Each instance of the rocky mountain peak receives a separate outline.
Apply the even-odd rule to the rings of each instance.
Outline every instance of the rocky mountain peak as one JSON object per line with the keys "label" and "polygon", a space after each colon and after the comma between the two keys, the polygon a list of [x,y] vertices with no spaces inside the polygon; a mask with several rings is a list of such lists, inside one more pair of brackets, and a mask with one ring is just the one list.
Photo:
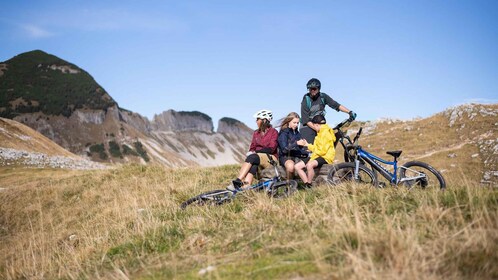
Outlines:
{"label": "rocky mountain peak", "polygon": [[232,118],[225,117],[221,119],[220,119],[218,123],[218,126],[217,133],[238,134],[241,135],[249,135],[250,138],[251,136],[252,130],[243,123],[237,120]]}
{"label": "rocky mountain peak", "polygon": [[158,115],[154,115],[153,121],[153,125],[156,130],[184,132],[189,131],[197,131],[209,133],[213,133],[214,128],[212,119],[207,115],[203,113],[196,111],[176,111],[171,109]]}

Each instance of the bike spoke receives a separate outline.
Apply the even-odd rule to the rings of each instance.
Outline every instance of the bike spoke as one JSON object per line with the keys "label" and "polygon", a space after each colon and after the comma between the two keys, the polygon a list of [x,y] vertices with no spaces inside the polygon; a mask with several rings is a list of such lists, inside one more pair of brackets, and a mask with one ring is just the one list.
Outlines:
{"label": "bike spoke", "polygon": [[377,184],[376,179],[371,170],[362,165],[361,164],[356,177],[355,174],[355,167],[354,163],[342,163],[337,165],[332,169],[330,171],[327,177],[328,181],[333,184],[338,184],[344,182],[354,182],[362,184],[367,184],[376,186]]}
{"label": "bike spoke", "polygon": [[410,189],[417,187],[418,188],[426,189],[430,188],[439,189],[444,189],[446,186],[445,181],[441,174],[435,169],[431,166],[425,163],[421,162],[414,161],[406,164],[401,168],[400,173],[401,179],[401,183]]}

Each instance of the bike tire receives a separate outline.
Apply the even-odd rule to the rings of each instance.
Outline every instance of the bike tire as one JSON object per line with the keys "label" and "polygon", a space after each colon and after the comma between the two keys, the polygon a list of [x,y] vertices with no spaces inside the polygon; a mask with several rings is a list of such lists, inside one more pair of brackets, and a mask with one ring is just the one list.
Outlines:
{"label": "bike tire", "polygon": [[350,146],[348,144],[344,150],[344,161],[347,162],[354,162],[354,154],[352,153],[354,150],[353,146]]}
{"label": "bike tire", "polygon": [[271,189],[268,193],[269,196],[273,198],[285,198],[291,196],[297,189],[298,184],[297,181],[293,180],[285,180],[287,181],[283,181],[275,183],[271,188]]}
{"label": "bike tire", "polygon": [[355,163],[349,162],[343,162],[345,163],[340,163],[333,166],[330,170],[327,176],[327,181],[333,185],[340,184],[346,182],[354,182],[358,183],[371,185],[377,187],[378,185],[378,181],[376,177],[371,170],[361,163],[359,166],[359,174],[358,179],[355,180],[354,177]]}
{"label": "bike tire", "polygon": [[440,190],[444,190],[446,187],[446,183],[444,178],[439,171],[430,165],[424,162],[416,161],[411,161],[404,164],[400,170],[400,179],[404,179],[417,175],[416,172],[424,173],[427,176],[424,178],[420,178],[403,182],[404,185],[411,188],[418,186],[424,189],[435,187],[439,187]]}
{"label": "bike tire", "polygon": [[193,204],[200,205],[204,205],[208,204],[213,205],[220,205],[228,202],[231,201],[234,195],[231,191],[223,190],[213,190],[215,191],[211,191],[200,194],[189,199],[180,204],[180,209],[184,209],[188,206]]}

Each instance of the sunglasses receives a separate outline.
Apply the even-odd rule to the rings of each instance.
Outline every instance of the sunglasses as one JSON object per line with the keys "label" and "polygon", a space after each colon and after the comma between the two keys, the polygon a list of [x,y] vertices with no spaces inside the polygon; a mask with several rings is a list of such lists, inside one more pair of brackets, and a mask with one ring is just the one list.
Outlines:
{"label": "sunglasses", "polygon": [[318,90],[318,88],[313,88],[315,87],[309,89],[312,91]]}

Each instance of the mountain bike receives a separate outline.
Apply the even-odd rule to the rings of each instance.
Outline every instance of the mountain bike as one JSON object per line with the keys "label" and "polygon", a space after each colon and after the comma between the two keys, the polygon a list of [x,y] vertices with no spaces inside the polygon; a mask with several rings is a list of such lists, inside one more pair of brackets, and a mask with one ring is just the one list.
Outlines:
{"label": "mountain bike", "polygon": [[[378,174],[382,175],[391,185],[396,186],[403,185],[410,189],[416,187],[420,187],[424,189],[431,187],[436,187],[443,191],[446,187],[446,183],[444,178],[439,171],[427,163],[419,161],[409,161],[398,168],[398,159],[402,153],[401,149],[385,152],[393,157],[392,161],[386,160],[366,151],[358,144],[363,128],[361,127],[352,141],[340,128],[351,122],[349,120],[345,120],[335,127],[336,133],[344,149],[344,156],[345,162],[333,166],[327,175],[327,179],[330,183],[335,184],[346,181],[353,181],[361,183],[370,184],[377,187],[382,187],[386,184],[379,183]],[[388,170],[388,166],[392,167],[393,173]]]}
{"label": "mountain bike", "polygon": [[193,204],[202,205],[219,205],[230,202],[232,200],[240,193],[251,190],[258,191],[265,191],[269,197],[276,198],[284,198],[289,196],[297,190],[297,182],[294,180],[286,180],[282,177],[278,167],[278,163],[268,154],[269,163],[273,166],[275,174],[272,178],[261,180],[257,183],[234,190],[222,189],[224,190],[215,190],[203,193],[193,197],[181,203],[180,207],[184,209],[189,205]]}

